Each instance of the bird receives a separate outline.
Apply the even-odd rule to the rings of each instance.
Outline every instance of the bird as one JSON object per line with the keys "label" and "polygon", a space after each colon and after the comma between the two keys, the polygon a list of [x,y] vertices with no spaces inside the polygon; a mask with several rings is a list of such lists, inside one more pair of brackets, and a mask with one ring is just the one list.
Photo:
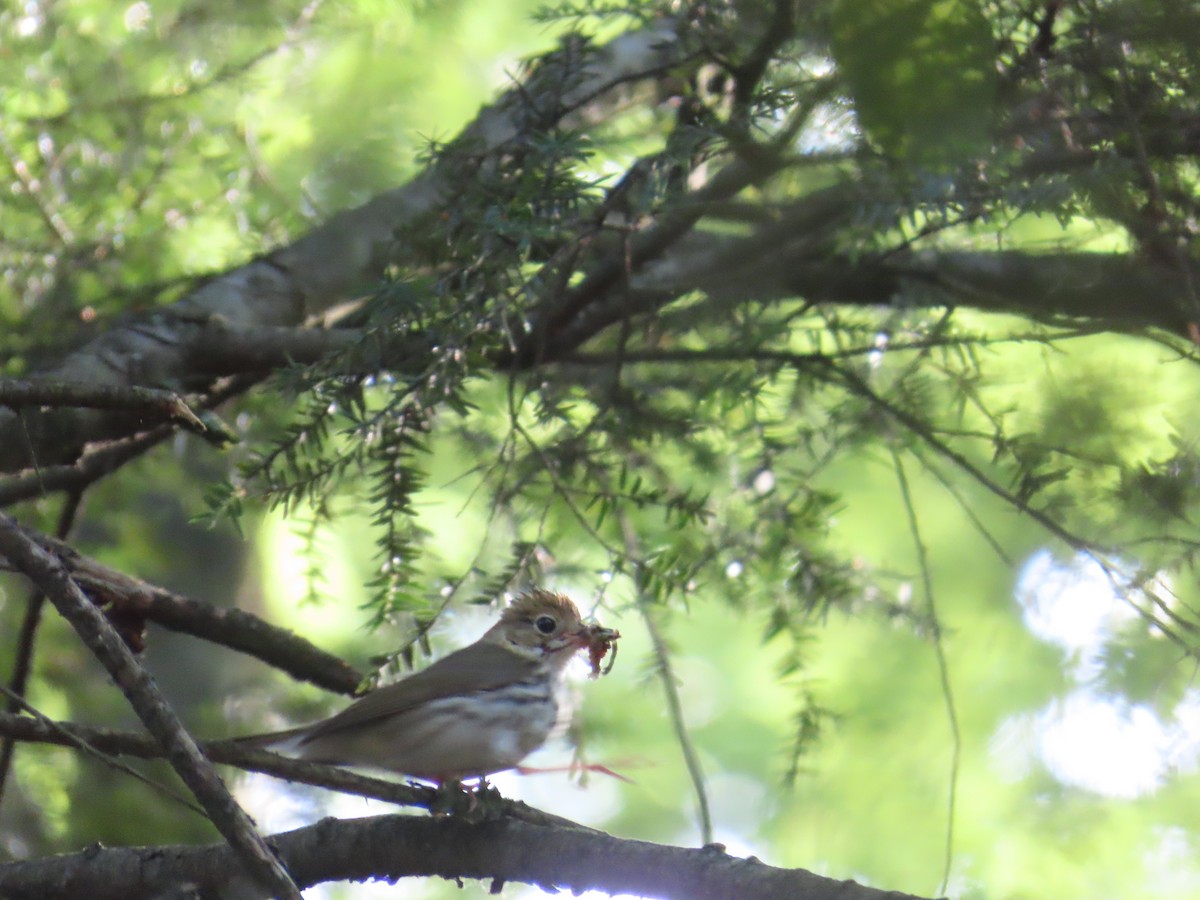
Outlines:
{"label": "bird", "polygon": [[599,661],[620,635],[614,630],[583,622],[577,606],[566,595],[536,588],[517,597],[482,637],[398,682],[376,689],[329,718],[285,731],[239,739],[238,744],[273,749],[307,761],[358,768],[379,769],[441,784],[485,777],[518,766],[524,758],[544,744],[569,718],[571,711],[564,695],[566,666],[579,650],[588,649],[594,675],[599,673]]}

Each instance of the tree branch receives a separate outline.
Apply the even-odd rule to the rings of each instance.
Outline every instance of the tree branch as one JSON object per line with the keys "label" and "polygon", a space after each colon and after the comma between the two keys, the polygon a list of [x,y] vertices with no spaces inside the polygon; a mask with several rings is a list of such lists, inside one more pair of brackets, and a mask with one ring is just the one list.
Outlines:
{"label": "tree branch", "polygon": [[[6,477],[0,477],[0,509],[20,501],[44,496],[52,491],[80,491],[119,468],[127,462],[138,457],[175,433],[174,425],[163,424],[141,433],[108,443],[85,453],[72,464],[35,468]],[[211,409],[245,391],[252,383],[248,378],[232,378],[221,382],[198,403],[205,409]]]}
{"label": "tree branch", "polygon": [[[295,759],[253,746],[238,739],[201,742],[205,755],[214,762],[295,782],[371,799],[428,809],[444,800],[435,789],[410,782],[405,783],[359,774],[340,767]],[[83,747],[100,754],[158,760],[164,756],[161,746],[148,735],[0,712],[0,734],[18,741],[49,744],[77,749]],[[567,826],[585,830],[592,830],[569,820],[535,809],[520,801],[489,797],[487,803],[505,816],[532,824]]]}
{"label": "tree branch", "polygon": [[1044,255],[1021,252],[927,252],[875,259],[837,255],[800,228],[785,236],[772,227],[750,237],[733,237],[713,232],[692,233],[654,265],[631,279],[631,288],[650,294],[702,290],[711,303],[729,306],[752,300],[763,302],[776,298],[803,297],[813,302],[869,306],[921,307],[952,305],[1027,316],[1040,322],[1067,319],[1098,321],[1120,330],[1157,327],[1179,334],[1188,334],[1189,280],[1176,269],[1156,265],[1130,254],[1087,252]]}
{"label": "tree branch", "polygon": [[[493,879],[493,890],[507,880],[533,884],[549,892],[597,890],[685,900],[744,900],[916,900],[911,896],[824,877],[801,869],[780,869],[756,860],[731,857],[718,845],[690,849],[617,838],[601,833],[559,826],[534,825],[507,819],[471,824],[459,817],[422,818],[390,815],[349,820],[326,819],[316,824],[271,837],[271,842],[303,888],[327,881],[425,877]],[[93,848],[71,855],[0,866],[0,893],[15,900],[53,896],[61,900],[134,900],[190,884],[200,896],[266,896],[236,893],[249,887],[231,877],[231,852],[224,845],[109,849]]]}
{"label": "tree branch", "polygon": [[344,661],[288,630],[275,626],[252,614],[235,608],[221,607],[187,598],[106,566],[79,553],[63,542],[27,531],[44,549],[55,554],[74,580],[98,607],[106,608],[109,618],[119,624],[119,630],[126,642],[138,650],[145,621],[152,621],[170,630],[191,635],[255,657],[295,678],[341,694],[353,694],[364,676]]}
{"label": "tree branch", "polygon": [[66,406],[99,409],[131,409],[159,418],[174,420],[200,432],[207,428],[176,392],[141,387],[97,385],[81,383],[0,379],[0,405],[15,408],[30,406]]}
{"label": "tree branch", "polygon": [[149,677],[96,606],[83,593],[59,560],[28,538],[13,518],[0,512],[0,552],[44,593],[122,689],[137,715],[166,751],[166,757],[204,809],[253,880],[270,889],[277,897],[300,899],[299,891],[236,802]]}
{"label": "tree branch", "polygon": [[[9,681],[6,708],[9,713],[18,713],[25,696],[29,677],[32,671],[37,634],[45,601],[45,593],[35,589],[27,597],[25,614],[17,638],[12,673]],[[56,534],[59,539],[65,539],[74,526],[82,498],[82,492],[76,491],[67,496],[59,513]],[[0,740],[0,804],[2,804],[7,780],[15,750],[15,743],[10,739]]]}
{"label": "tree branch", "polygon": [[[187,385],[197,390],[194,342],[205,338],[213,325],[227,333],[256,328],[297,328],[377,284],[395,255],[394,236],[401,225],[414,223],[435,208],[460,174],[455,165],[435,166],[406,185],[384,193],[357,208],[343,211],[295,242],[211,280],[176,303],[113,327],[41,376],[51,381],[73,381],[99,385]],[[525,135],[543,132],[568,120],[595,117],[606,103],[618,101],[626,84],[667,77],[686,55],[674,31],[678,23],[662,21],[639,31],[629,32],[598,48],[572,43],[543,59],[526,80],[484,110],[456,140],[483,160]],[[0,471],[76,461],[85,442],[118,438],[135,427],[128,416],[111,410],[62,410],[15,415],[0,409]]]}

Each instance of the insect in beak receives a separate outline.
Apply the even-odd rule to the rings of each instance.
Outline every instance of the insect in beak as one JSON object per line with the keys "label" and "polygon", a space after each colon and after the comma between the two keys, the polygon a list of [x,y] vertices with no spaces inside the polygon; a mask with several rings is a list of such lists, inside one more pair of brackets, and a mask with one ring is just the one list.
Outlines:
{"label": "insect in beak", "polygon": [[[610,673],[614,665],[617,653],[617,641],[620,637],[619,631],[602,627],[594,624],[587,626],[584,637],[591,667],[591,677],[596,678]],[[612,653],[603,669],[600,665],[611,649]]]}

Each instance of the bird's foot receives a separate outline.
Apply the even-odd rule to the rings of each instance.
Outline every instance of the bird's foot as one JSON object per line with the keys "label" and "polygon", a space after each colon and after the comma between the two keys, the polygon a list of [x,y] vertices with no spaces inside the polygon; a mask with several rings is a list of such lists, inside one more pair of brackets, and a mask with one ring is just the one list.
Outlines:
{"label": "bird's foot", "polygon": [[450,779],[439,782],[428,810],[435,816],[458,816],[470,822],[475,823],[498,818],[503,808],[503,799],[498,790],[491,786],[484,777],[480,777],[473,787],[467,788],[460,779]]}
{"label": "bird's foot", "polygon": [[476,822],[491,821],[502,817],[505,807],[505,800],[497,789],[489,784],[485,777],[480,777],[474,791],[469,793],[471,804],[466,815],[469,821]]}

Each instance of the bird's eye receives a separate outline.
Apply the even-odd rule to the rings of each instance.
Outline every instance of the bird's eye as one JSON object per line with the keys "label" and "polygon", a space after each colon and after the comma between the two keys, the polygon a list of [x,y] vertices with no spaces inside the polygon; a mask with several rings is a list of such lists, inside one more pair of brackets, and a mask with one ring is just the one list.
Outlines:
{"label": "bird's eye", "polygon": [[556,620],[552,617],[548,615],[541,615],[536,618],[534,622],[535,628],[544,635],[548,635],[554,632],[557,626]]}

